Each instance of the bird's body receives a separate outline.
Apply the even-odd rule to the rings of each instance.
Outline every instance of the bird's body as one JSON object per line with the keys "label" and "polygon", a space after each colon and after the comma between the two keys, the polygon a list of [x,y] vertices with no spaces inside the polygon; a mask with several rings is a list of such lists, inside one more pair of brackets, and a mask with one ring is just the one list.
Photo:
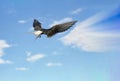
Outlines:
{"label": "bird's body", "polygon": [[78,21],[72,21],[60,24],[55,25],[52,27],[48,29],[45,29],[41,27],[41,23],[37,20],[35,18],[33,23],[34,31],[33,33],[36,35],[36,38],[41,37],[42,33],[43,34],[47,35],[47,37],[51,37],[56,34],[62,32],[66,31],[68,29]]}
{"label": "bird's body", "polygon": [[43,31],[37,30],[39,31],[34,31],[33,34],[38,38],[40,34],[41,36],[42,32]]}

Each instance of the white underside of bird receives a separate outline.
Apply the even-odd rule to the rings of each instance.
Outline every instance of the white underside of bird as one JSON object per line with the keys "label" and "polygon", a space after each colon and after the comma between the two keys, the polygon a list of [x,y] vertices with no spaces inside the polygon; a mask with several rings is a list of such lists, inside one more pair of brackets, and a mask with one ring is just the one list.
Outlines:
{"label": "white underside of bird", "polygon": [[40,36],[42,33],[42,31],[38,30],[39,31],[34,31],[33,33],[36,37],[36,38],[40,37]]}

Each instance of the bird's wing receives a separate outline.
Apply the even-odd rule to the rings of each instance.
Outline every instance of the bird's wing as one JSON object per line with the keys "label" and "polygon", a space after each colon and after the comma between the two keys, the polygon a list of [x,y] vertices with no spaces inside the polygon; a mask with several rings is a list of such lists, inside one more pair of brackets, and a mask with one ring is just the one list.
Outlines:
{"label": "bird's wing", "polygon": [[38,20],[34,19],[33,26],[34,30],[36,31],[41,30],[41,24]]}
{"label": "bird's wing", "polygon": [[56,34],[57,33],[66,31],[68,29],[78,21],[70,21],[72,22],[67,22],[62,24],[58,24],[50,28],[47,33],[47,36],[50,37]]}

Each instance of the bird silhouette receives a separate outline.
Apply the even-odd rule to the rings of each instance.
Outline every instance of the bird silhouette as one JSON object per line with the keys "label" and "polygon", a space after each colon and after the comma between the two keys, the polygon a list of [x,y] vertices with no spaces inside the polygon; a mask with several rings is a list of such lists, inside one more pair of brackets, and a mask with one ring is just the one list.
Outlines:
{"label": "bird silhouette", "polygon": [[34,19],[33,24],[34,32],[32,33],[36,35],[36,38],[42,37],[40,36],[43,34],[47,35],[47,37],[51,37],[56,34],[59,33],[63,32],[67,30],[74,25],[77,21],[75,20],[76,21],[71,21],[59,24],[57,24],[53,26],[52,27],[47,29],[43,28],[42,27],[40,22],[36,19]]}

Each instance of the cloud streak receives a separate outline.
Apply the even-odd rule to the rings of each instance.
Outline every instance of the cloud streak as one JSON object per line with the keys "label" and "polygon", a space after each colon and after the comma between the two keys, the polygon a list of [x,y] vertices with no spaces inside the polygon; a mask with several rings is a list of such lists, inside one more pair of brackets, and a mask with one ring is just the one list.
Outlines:
{"label": "cloud streak", "polygon": [[43,54],[39,54],[31,55],[31,53],[29,52],[27,52],[27,59],[25,59],[29,62],[35,62],[45,57],[45,55]]}
{"label": "cloud streak", "polygon": [[0,59],[0,64],[12,64],[12,61],[2,59],[1,57]]}
{"label": "cloud streak", "polygon": [[77,9],[72,11],[71,14],[78,14],[83,10],[80,8]]}
{"label": "cloud streak", "polygon": [[45,65],[48,67],[59,67],[63,65],[62,63],[56,63],[50,62]]}
{"label": "cloud streak", "polygon": [[20,67],[16,68],[16,70],[21,71],[25,71],[29,70],[29,68],[23,67]]}
{"label": "cloud streak", "polygon": [[89,18],[82,22],[79,22],[73,30],[74,31],[72,31],[67,35],[61,38],[60,40],[66,45],[72,45],[73,47],[77,47],[85,51],[91,51],[98,52],[111,51],[109,50],[113,51],[120,50],[120,33],[111,31],[106,31],[102,32],[98,30],[93,29],[96,28],[97,28],[95,24],[103,20],[105,20],[103,19],[107,16],[101,14],[97,14]]}
{"label": "cloud streak", "polygon": [[57,24],[60,24],[66,22],[74,20],[73,19],[69,17],[67,17],[60,20],[57,20],[53,21],[53,23],[48,26],[51,27]]}
{"label": "cloud streak", "polygon": [[27,23],[27,20],[19,20],[18,23],[23,24]]}

